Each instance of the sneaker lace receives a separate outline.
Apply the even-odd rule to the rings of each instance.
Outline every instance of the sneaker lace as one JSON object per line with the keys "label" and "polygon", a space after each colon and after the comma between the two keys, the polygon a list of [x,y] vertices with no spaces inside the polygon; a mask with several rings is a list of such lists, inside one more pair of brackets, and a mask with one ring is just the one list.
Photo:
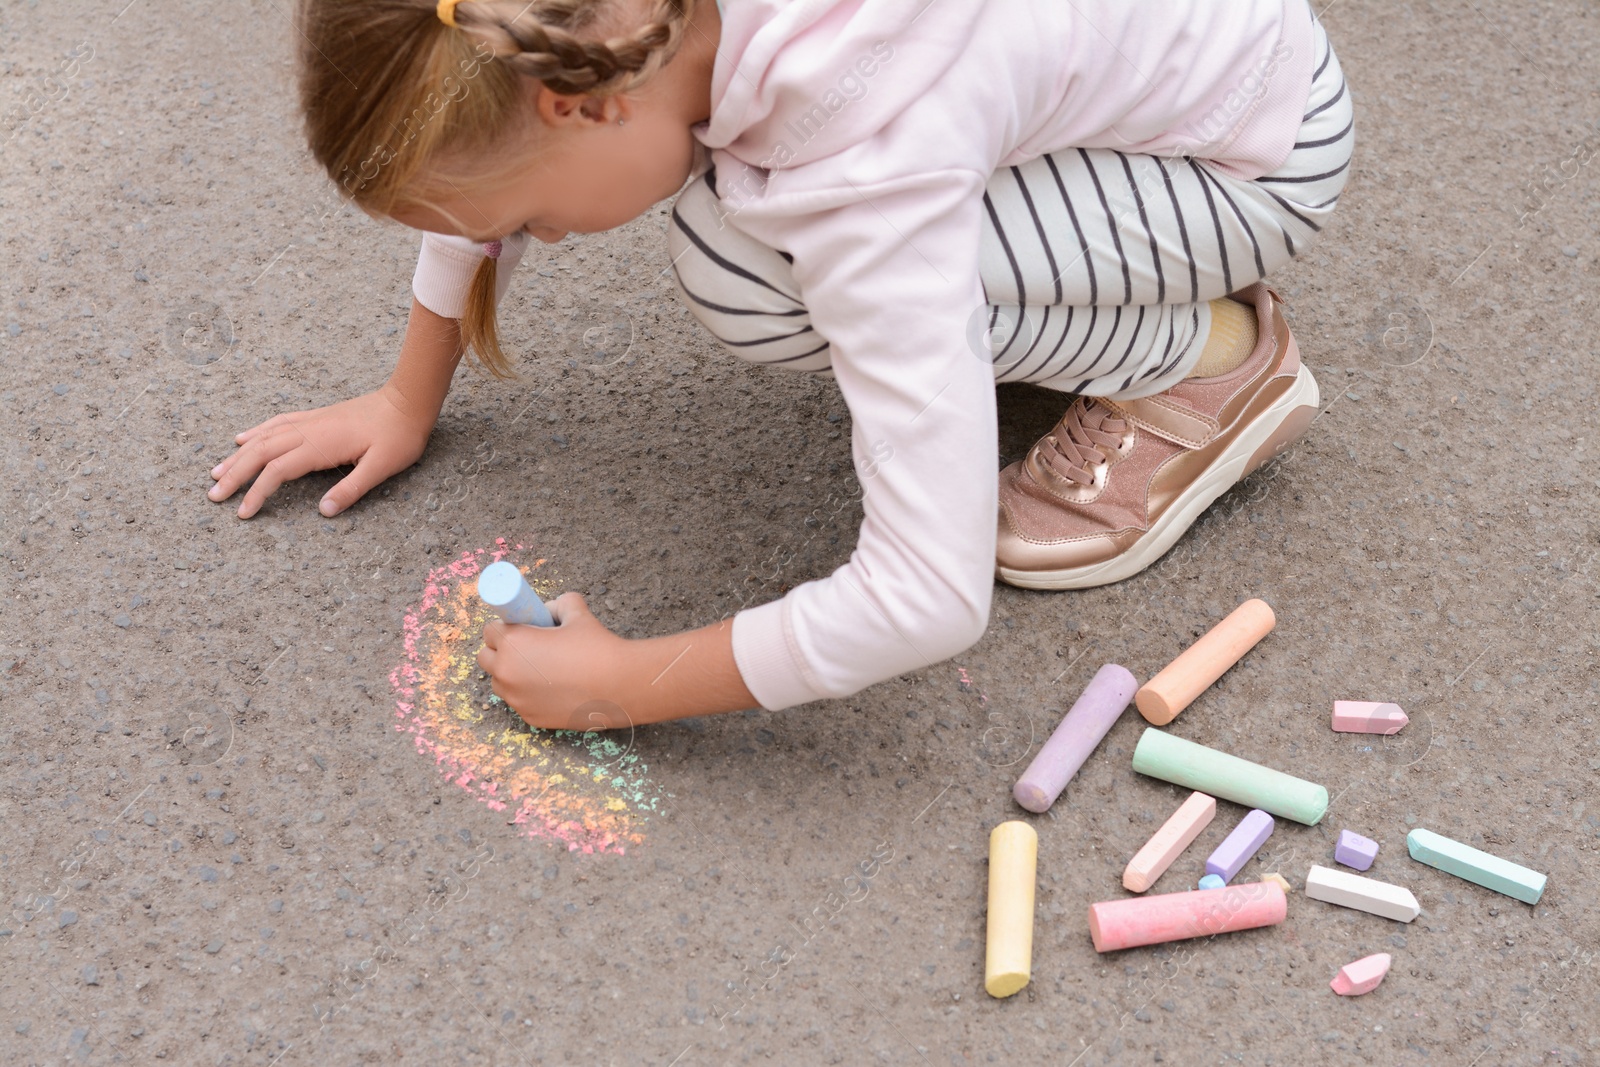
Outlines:
{"label": "sneaker lace", "polygon": [[1116,450],[1128,428],[1128,421],[1118,417],[1116,411],[1095,398],[1079,397],[1042,444],[1049,446],[1041,449],[1047,462],[1063,477],[1083,485],[1093,484],[1094,478],[1091,467],[1105,462],[1108,452]]}

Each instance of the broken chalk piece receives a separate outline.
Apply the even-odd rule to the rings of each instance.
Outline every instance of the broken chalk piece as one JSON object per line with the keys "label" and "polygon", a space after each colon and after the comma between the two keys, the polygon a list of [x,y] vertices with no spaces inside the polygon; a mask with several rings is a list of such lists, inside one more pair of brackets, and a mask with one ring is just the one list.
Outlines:
{"label": "broken chalk piece", "polygon": [[1370,992],[1380,984],[1390,969],[1392,959],[1389,953],[1378,953],[1352,962],[1342,967],[1330,984],[1333,991],[1342,996],[1356,996]]}
{"label": "broken chalk piece", "polygon": [[1392,703],[1349,701],[1335,701],[1333,706],[1332,729],[1337,732],[1346,732],[1389,735],[1396,733],[1408,724],[1409,718],[1399,705]]}
{"label": "broken chalk piece", "polygon": [[1154,728],[1144,729],[1131,760],[1134,771],[1308,825],[1315,825],[1325,815],[1329,801],[1327,788],[1172,735]]}
{"label": "broken chalk piece", "polygon": [[1292,887],[1286,878],[1279,873],[1273,872],[1262,876],[1262,881],[1272,881],[1281,886],[1286,895],[1292,891]]}
{"label": "broken chalk piece", "polygon": [[548,609],[528,583],[520,570],[512,563],[502,560],[488,565],[480,575],[477,588],[480,598],[508,623],[521,625],[554,626],[555,622]]}
{"label": "broken chalk piece", "polygon": [[1224,882],[1231,880],[1256,852],[1273,832],[1276,824],[1270,815],[1260,809],[1253,809],[1242,819],[1240,823],[1213,852],[1206,862],[1206,872],[1222,878]]}
{"label": "broken chalk piece", "polygon": [[1538,904],[1548,879],[1546,875],[1419,827],[1407,836],[1408,851],[1413,859],[1484,887],[1530,904]]}
{"label": "broken chalk piece", "polygon": [[1124,887],[1135,893],[1145,892],[1209,824],[1215,815],[1216,803],[1214,798],[1196,791],[1173,814],[1129,862],[1122,879]]}
{"label": "broken chalk piece", "polygon": [[1219,890],[1202,890],[1129,898],[1092,904],[1089,909],[1090,933],[1097,953],[1276,925],[1285,919],[1287,908],[1286,896],[1277,882],[1260,882],[1227,886]]}
{"label": "broken chalk piece", "polygon": [[1379,848],[1378,842],[1344,829],[1338,837],[1335,850],[1335,861],[1359,871],[1367,871],[1374,864]]}
{"label": "broken chalk piece", "polygon": [[1409,923],[1420,914],[1420,906],[1411,892],[1402,887],[1314,864],[1306,876],[1306,895],[1311,898],[1396,920]]}
{"label": "broken chalk piece", "polygon": [[1213,627],[1137,691],[1136,704],[1141,714],[1153,725],[1166,725],[1233,666],[1275,626],[1275,616],[1270,606],[1260,599],[1249,599]]}
{"label": "broken chalk piece", "polygon": [[1101,667],[1032,761],[1014,787],[1013,795],[1019,805],[1035,814],[1047,811],[1126,709],[1138,687],[1137,680],[1129,671],[1117,664],[1107,664]]}
{"label": "broken chalk piece", "polygon": [[1024,988],[1030,979],[1037,862],[1037,835],[1031,825],[1021,821],[1008,821],[996,826],[990,833],[986,939],[985,988],[990,995],[999,998],[1009,997]]}
{"label": "broken chalk piece", "polygon": [[1202,890],[1217,889],[1223,888],[1226,884],[1226,880],[1220,876],[1215,874],[1208,874],[1199,878],[1198,889]]}

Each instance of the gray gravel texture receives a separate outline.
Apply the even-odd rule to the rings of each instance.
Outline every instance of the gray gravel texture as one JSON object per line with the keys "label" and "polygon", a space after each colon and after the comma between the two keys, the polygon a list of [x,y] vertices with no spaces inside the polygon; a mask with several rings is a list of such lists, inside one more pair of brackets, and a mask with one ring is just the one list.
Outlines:
{"label": "gray gravel texture", "polygon": [[[250,523],[203,497],[233,433],[278,411],[318,406],[376,387],[392,364],[409,301],[415,235],[333,206],[297,132],[285,2],[10,0],[0,7],[0,393],[5,423],[0,656],[0,1062],[241,1064],[1176,1063],[1578,1064],[1600,1062],[1596,629],[1597,585],[1595,285],[1600,245],[1600,18],[1592,4],[1332,3],[1325,15],[1356,93],[1359,145],[1353,182],[1321,242],[1277,279],[1327,406],[1304,442],[1221,500],[1158,567],[1119,586],[1066,595],[997,588],[990,632],[968,653],[845,699],[778,714],[757,711],[640,730],[631,744],[668,800],[625,855],[587,854],[526,836],[437,772],[393,726],[402,621],[430,569],[503,536],[525,543],[623,635],[690,629],[829,571],[848,558],[859,517],[845,406],[832,382],[756,370],[723,353],[680,305],[666,269],[661,208],[619,231],[532,249],[502,314],[523,378],[509,385],[463,370],[424,462],[333,522],[314,512],[331,473],[288,486]],[[1325,783],[1336,799],[1321,826],[1283,825],[1241,879],[1278,867],[1297,885],[1348,827],[1382,843],[1372,875],[1411,886],[1425,909],[1409,926],[1292,896],[1287,923],[1270,929],[1098,957],[1087,938],[1086,905],[1118,896],[1121,867],[1184,794],[1129,769],[1142,720],[1126,715],[1048,816],[1025,816],[1008,795],[1025,758],[1103,661],[1146,677],[1250,595],[1278,609],[1277,630],[1171,727],[1177,733]],[[982,992],[987,832],[1023,816],[1041,836],[1033,982],[1006,1002]],[[1533,908],[1410,862],[1403,836],[1425,825],[1549,873],[1549,889]],[[1017,458],[1064,410],[1057,393],[1003,386],[997,463]],[[1333,735],[1327,721],[1334,698],[1396,700],[1413,721],[1394,739]],[[1339,965],[1381,950],[1395,965],[1376,993],[1344,1000],[1327,988]],[[1230,803],[1159,888],[1186,888],[1243,810]]]}

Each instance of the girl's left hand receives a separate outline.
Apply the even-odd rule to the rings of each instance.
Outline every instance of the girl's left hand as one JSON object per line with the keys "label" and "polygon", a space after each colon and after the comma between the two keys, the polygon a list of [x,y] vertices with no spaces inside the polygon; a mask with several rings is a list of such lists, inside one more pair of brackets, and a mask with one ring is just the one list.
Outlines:
{"label": "girl's left hand", "polygon": [[567,592],[548,604],[557,626],[509,625],[499,620],[491,621],[484,629],[484,646],[477,655],[478,665],[492,677],[492,690],[533,727],[585,731],[628,727],[634,723],[622,704],[630,658],[627,639],[612,634],[592,613],[579,593]]}

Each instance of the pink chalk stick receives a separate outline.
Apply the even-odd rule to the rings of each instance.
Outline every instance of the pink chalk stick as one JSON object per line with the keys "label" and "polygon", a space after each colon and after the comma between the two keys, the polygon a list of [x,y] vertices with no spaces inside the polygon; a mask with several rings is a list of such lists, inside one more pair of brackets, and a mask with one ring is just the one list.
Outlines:
{"label": "pink chalk stick", "polygon": [[1135,855],[1126,868],[1122,880],[1126,889],[1137,893],[1145,892],[1210,823],[1216,813],[1216,800],[1208,795],[1195,791]]}
{"label": "pink chalk stick", "polygon": [[1334,701],[1331,728],[1338,732],[1346,732],[1388,735],[1396,733],[1409,723],[1409,718],[1397,704],[1391,703],[1352,701]]}
{"label": "pink chalk stick", "polygon": [[1352,962],[1341,968],[1330,984],[1333,991],[1342,996],[1355,996],[1365,994],[1376,988],[1383,980],[1391,967],[1391,956],[1387,953],[1378,953]]}
{"label": "pink chalk stick", "polygon": [[1035,814],[1047,811],[1128,706],[1138,688],[1138,682],[1130,672],[1117,664],[1106,664],[1098,671],[1015,785],[1013,795],[1019,805]]}
{"label": "pink chalk stick", "polygon": [[1272,880],[1211,889],[1123,899],[1090,905],[1088,919],[1095,951],[1106,952],[1280,924],[1286,917],[1287,899],[1280,885]]}

